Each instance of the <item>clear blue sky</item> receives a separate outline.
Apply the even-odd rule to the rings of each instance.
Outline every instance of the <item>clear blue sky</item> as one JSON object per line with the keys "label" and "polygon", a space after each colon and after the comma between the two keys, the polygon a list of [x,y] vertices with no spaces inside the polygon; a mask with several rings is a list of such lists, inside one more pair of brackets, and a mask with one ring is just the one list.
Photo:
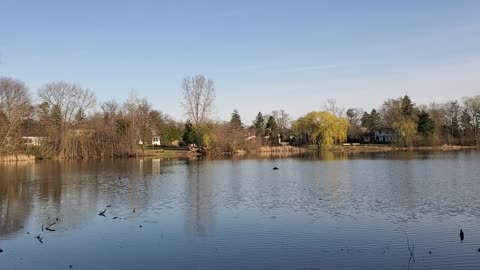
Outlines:
{"label": "clear blue sky", "polygon": [[328,98],[333,98],[344,107],[378,108],[387,97],[396,97],[408,93],[417,104],[480,94],[480,1],[320,1],[266,1],[128,1],[38,1],[0,0],[0,75],[9,76],[24,80],[33,91],[48,81],[61,80],[78,83],[95,91],[100,102],[112,98],[123,101],[133,87],[140,96],[149,98],[155,107],[180,119],[185,118],[180,103],[182,77],[202,73],[214,79],[217,91],[216,118],[227,119],[234,108],[239,110],[245,122],[250,123],[258,111],[268,112],[274,109],[285,109],[294,117],[321,108]]}

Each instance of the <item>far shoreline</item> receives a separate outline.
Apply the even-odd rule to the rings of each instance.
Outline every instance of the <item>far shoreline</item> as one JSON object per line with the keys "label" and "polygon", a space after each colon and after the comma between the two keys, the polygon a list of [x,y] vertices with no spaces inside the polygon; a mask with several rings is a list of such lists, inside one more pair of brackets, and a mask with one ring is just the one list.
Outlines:
{"label": "far shoreline", "polygon": [[217,153],[201,153],[183,148],[175,149],[176,148],[160,149],[149,149],[144,152],[140,150],[134,155],[127,157],[105,158],[80,158],[74,159],[46,158],[36,157],[32,155],[17,154],[5,155],[0,155],[0,163],[33,161],[38,160],[88,160],[127,159],[131,158],[135,159],[150,158],[183,158],[194,159],[206,157],[246,157],[250,156],[281,157],[291,157],[300,156],[304,154],[323,152],[338,153],[370,153],[393,152],[450,152],[466,150],[480,150],[480,146],[443,145],[439,146],[400,147],[389,145],[336,145],[331,147],[318,149],[314,145],[307,147],[271,147],[267,152],[266,147],[253,151],[237,150],[233,152]]}

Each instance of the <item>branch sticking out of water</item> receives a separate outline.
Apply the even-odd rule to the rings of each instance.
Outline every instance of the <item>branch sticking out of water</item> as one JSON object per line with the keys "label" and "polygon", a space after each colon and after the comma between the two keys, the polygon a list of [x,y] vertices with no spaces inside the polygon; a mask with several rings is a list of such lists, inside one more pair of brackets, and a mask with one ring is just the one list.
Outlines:
{"label": "branch sticking out of water", "polygon": [[43,244],[43,237],[41,237],[40,233],[37,237],[36,235],[36,238],[39,242]]}
{"label": "branch sticking out of water", "polygon": [[106,209],[102,211],[97,215],[101,216],[104,216],[105,218],[105,215]]}
{"label": "branch sticking out of water", "polygon": [[412,247],[410,247],[410,244],[408,236],[404,231],[404,234],[406,238],[407,242],[407,246],[409,250],[410,254],[410,258],[409,261],[411,261],[413,259],[414,264],[415,262],[415,248],[414,243],[412,243]]}

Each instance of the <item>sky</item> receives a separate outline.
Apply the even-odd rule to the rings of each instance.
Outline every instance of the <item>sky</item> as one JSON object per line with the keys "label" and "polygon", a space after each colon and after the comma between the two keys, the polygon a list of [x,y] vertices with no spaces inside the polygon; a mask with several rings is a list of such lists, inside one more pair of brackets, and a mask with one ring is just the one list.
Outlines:
{"label": "sky", "polygon": [[94,91],[99,102],[113,99],[124,101],[133,88],[138,96],[147,98],[156,108],[180,120],[186,118],[180,104],[182,95],[181,82],[184,77],[202,74],[213,79],[216,87],[214,119],[227,120],[234,109],[238,109],[244,122],[251,123],[258,112],[268,113],[274,110],[284,109],[294,118],[314,110],[321,110],[327,99],[335,99],[338,105],[346,108],[357,107],[368,109],[380,107],[384,100],[408,94],[416,104],[445,101],[480,94],[480,1],[451,1],[433,0],[411,1],[355,1],[287,0],[159,1],[49,1],[0,0],[0,75],[23,80],[34,94],[45,83],[60,80],[79,84]]}

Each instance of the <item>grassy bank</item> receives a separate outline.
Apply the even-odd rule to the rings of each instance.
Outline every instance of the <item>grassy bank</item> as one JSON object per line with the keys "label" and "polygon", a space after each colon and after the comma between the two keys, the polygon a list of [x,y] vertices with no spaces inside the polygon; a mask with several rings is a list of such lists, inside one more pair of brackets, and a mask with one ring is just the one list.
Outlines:
{"label": "grassy bank", "polygon": [[187,147],[173,147],[167,146],[155,147],[149,146],[144,150],[141,148],[137,149],[137,157],[166,157],[170,158],[175,157],[195,157],[199,155],[198,153],[192,151]]}

